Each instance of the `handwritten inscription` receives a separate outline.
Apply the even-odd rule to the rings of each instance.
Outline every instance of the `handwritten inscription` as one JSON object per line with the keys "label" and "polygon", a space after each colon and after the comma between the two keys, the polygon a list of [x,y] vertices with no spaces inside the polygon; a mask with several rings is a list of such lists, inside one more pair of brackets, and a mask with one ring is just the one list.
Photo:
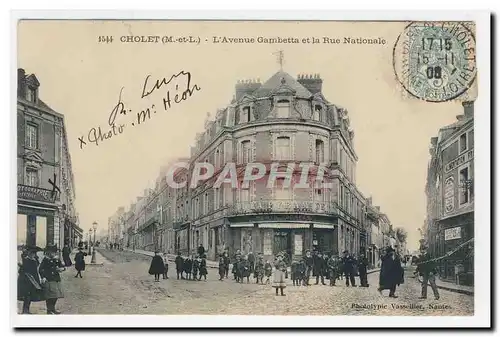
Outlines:
{"label": "handwritten inscription", "polygon": [[[152,119],[155,114],[162,111],[167,111],[189,99],[196,92],[202,89],[196,84],[192,83],[192,76],[190,72],[183,70],[168,77],[153,79],[151,75],[147,75],[142,84],[142,90],[140,94],[140,101],[144,108],[134,111],[122,97],[125,90],[124,86],[120,90],[117,102],[109,114],[107,126],[103,127],[100,126],[91,128],[86,135],[78,137],[80,149],[85,148],[89,143],[98,146],[103,142],[123,134],[127,128],[134,127],[143,124]],[[151,103],[145,101],[157,99],[160,94],[161,100]],[[127,116],[131,116],[131,120],[125,121]]]}

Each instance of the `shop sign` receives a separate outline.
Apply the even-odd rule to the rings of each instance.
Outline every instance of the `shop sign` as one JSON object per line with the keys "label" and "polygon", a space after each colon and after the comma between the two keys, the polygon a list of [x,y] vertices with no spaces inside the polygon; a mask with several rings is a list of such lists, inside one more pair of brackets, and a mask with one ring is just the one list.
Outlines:
{"label": "shop sign", "polygon": [[461,237],[461,227],[453,227],[455,228],[450,228],[445,230],[445,241],[457,239],[460,239]]}
{"label": "shop sign", "polygon": [[445,166],[445,173],[449,172],[455,168],[473,159],[474,155],[474,150],[472,149],[456,158],[447,164]]}
{"label": "shop sign", "polygon": [[454,197],[455,193],[454,184],[454,178],[451,176],[445,180],[444,194],[445,200],[444,198],[445,208],[445,212],[448,213],[453,211],[455,206],[454,203],[455,199]]}

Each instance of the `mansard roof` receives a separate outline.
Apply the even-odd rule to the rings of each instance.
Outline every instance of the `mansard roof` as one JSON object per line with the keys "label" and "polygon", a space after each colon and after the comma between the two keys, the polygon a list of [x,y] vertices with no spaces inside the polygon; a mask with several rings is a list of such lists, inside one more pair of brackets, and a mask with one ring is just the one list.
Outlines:
{"label": "mansard roof", "polygon": [[282,71],[279,71],[270,78],[258,89],[252,94],[254,96],[258,98],[271,96],[274,93],[287,90],[288,94],[292,92],[299,97],[304,98],[308,98],[312,96],[311,92],[308,90],[295,79],[287,73]]}

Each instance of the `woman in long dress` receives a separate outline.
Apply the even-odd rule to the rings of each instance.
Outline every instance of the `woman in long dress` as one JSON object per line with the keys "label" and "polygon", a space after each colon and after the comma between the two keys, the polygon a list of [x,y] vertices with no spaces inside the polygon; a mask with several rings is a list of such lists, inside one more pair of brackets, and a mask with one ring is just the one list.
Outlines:
{"label": "woman in long dress", "polygon": [[159,254],[159,251],[155,251],[155,255],[153,256],[149,270],[149,274],[155,276],[155,282],[159,282],[160,278],[160,275],[162,275],[164,271],[164,262],[162,258]]}
{"label": "woman in long dress", "polygon": [[40,265],[36,253],[42,250],[41,248],[32,246],[27,246],[23,252],[22,257],[22,263],[19,264],[18,287],[18,300],[23,302],[22,314],[31,314],[30,309],[31,302],[36,302],[44,300],[41,277],[38,270]]}
{"label": "woman in long dress", "polygon": [[286,288],[286,278],[285,276],[287,268],[286,264],[283,260],[283,255],[279,253],[276,257],[275,265],[274,266],[275,268],[273,278],[273,286],[276,290],[276,295],[277,297],[280,290],[281,296],[285,296],[284,292],[284,288]]}
{"label": "woman in long dress", "polygon": [[58,299],[65,297],[62,289],[60,272],[64,271],[65,267],[56,254],[58,250],[55,245],[50,245],[46,247],[46,255],[42,261],[39,270],[42,280],[47,309],[47,314],[60,314],[60,312],[56,310],[55,306]]}

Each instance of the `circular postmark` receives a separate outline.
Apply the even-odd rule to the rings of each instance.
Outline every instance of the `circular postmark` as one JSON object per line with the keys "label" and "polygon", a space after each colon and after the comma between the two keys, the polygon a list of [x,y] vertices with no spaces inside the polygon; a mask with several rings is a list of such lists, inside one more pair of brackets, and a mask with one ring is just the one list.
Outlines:
{"label": "circular postmark", "polygon": [[443,102],[458,98],[466,92],[474,83],[476,76],[476,52],[474,35],[468,24],[459,22],[413,22],[407,26],[397,39],[393,49],[393,64],[396,77],[405,90],[414,97],[431,102]]}

